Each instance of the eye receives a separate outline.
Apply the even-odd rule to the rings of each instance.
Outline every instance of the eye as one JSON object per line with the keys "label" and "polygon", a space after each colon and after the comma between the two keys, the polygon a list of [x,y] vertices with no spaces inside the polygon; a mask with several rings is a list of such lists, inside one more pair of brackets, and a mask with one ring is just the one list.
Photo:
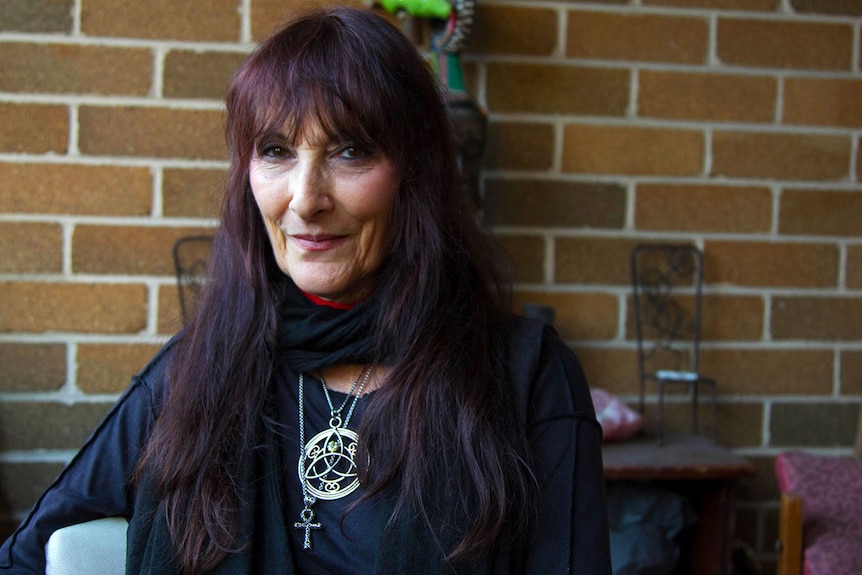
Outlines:
{"label": "eye", "polygon": [[357,146],[351,144],[347,144],[339,148],[336,153],[337,156],[343,159],[352,160],[362,159],[368,157],[370,154]]}
{"label": "eye", "polygon": [[289,157],[290,151],[285,146],[275,143],[267,144],[261,145],[258,149],[258,156],[265,158],[282,158]]}

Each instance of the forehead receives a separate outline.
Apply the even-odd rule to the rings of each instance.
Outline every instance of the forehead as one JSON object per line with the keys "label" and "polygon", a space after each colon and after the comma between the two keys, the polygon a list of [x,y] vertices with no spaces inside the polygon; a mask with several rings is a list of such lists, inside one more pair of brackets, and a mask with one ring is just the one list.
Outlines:
{"label": "forehead", "polygon": [[293,144],[303,143],[323,143],[337,141],[354,140],[369,144],[375,139],[368,132],[360,119],[345,114],[340,110],[331,110],[329,106],[319,104],[315,105],[304,105],[300,107],[272,106],[256,114],[255,124],[257,124],[255,142],[267,138],[277,137]]}
{"label": "forehead", "polygon": [[332,134],[332,130],[328,130],[318,121],[314,119],[308,119],[300,125],[298,125],[291,121],[285,121],[274,133],[281,139],[290,141],[293,145],[304,145],[316,146],[325,145],[330,143],[343,141],[344,137],[338,132]]}

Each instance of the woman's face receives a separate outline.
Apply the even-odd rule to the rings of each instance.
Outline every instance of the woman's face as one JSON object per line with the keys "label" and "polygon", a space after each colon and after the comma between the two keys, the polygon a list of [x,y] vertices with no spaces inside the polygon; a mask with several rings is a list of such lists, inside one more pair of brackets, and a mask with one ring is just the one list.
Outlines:
{"label": "woman's face", "polygon": [[281,270],[290,277],[301,290],[337,303],[354,303],[373,291],[373,278],[390,247],[389,222],[390,214],[400,181],[394,163],[377,150],[366,150],[349,141],[333,141],[316,125],[306,126],[296,144],[291,144],[283,133],[260,143],[250,162],[250,183],[257,204],[263,217],[276,260]]}

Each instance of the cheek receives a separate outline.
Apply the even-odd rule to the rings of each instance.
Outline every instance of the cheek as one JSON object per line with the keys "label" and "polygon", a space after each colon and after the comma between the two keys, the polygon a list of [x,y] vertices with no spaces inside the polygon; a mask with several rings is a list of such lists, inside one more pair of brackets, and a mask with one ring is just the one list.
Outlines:
{"label": "cheek", "polygon": [[370,191],[361,198],[360,209],[364,209],[367,221],[372,222],[378,235],[389,236],[389,229],[391,225],[391,217],[397,195],[400,188],[399,182],[396,176],[394,167],[389,166],[377,173],[375,178],[371,179],[364,188]]}
{"label": "cheek", "polygon": [[262,176],[253,169],[250,174],[250,184],[253,196],[260,213],[267,225],[275,225],[282,215],[279,204],[279,197],[273,184],[268,178]]}
{"label": "cheek", "polygon": [[266,180],[255,176],[253,169],[250,175],[250,183],[254,200],[265,226],[269,240],[275,250],[277,259],[281,251],[280,247],[284,244],[284,236],[278,224],[278,222],[281,216],[279,212],[275,196],[269,192]]}
{"label": "cheek", "polygon": [[364,204],[365,214],[364,221],[368,235],[367,239],[372,245],[368,247],[376,252],[387,251],[391,242],[392,228],[391,215],[394,202],[394,192],[392,193],[383,193],[372,198],[368,198],[368,201]]}

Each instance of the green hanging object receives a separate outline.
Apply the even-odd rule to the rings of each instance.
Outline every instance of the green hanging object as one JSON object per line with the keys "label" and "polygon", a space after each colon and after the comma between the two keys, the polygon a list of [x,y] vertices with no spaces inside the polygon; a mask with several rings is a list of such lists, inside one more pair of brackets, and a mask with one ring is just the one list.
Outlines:
{"label": "green hanging object", "polygon": [[467,92],[464,81],[460,55],[469,38],[473,22],[475,0],[374,0],[387,11],[398,16],[406,33],[418,45],[424,44],[415,21],[416,17],[427,20],[426,24],[430,29],[430,42],[428,58],[431,69],[437,76],[444,91],[443,95],[452,123],[458,149],[460,167],[464,182],[465,191],[470,195],[475,206],[480,206],[480,173],[486,138],[487,118],[475,99]]}
{"label": "green hanging object", "polygon": [[437,53],[437,72],[443,84],[449,91],[462,92],[466,90],[464,84],[460,56],[449,52]]}
{"label": "green hanging object", "polygon": [[452,6],[448,0],[378,0],[379,4],[387,11],[394,14],[403,11],[415,17],[424,18],[447,19],[451,12]]}

